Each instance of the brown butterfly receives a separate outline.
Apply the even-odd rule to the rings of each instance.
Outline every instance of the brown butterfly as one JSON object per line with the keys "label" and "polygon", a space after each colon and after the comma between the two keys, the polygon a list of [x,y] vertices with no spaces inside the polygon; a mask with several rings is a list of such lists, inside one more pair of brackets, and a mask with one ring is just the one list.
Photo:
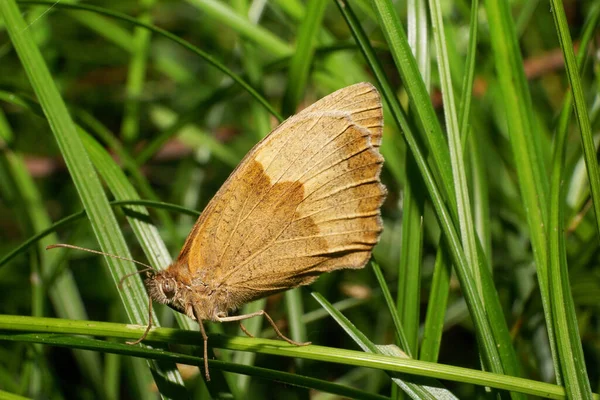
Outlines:
{"label": "brown butterfly", "polygon": [[367,262],[382,230],[380,208],[387,191],[379,180],[383,159],[379,151],[382,135],[383,119],[380,95],[370,83],[359,83],[334,92],[283,122],[248,153],[206,207],[191,231],[177,259],[165,270],[150,274],[145,283],[151,298],[158,302],[166,304],[198,321],[204,341],[205,374],[208,380],[207,343],[208,339],[201,321],[239,321],[241,329],[248,334],[240,321],[263,314],[280,337],[291,344],[304,345],[285,337],[264,310],[252,314],[233,316],[227,315],[243,304],[287,289],[310,284],[322,273],[344,268],[362,268]]}

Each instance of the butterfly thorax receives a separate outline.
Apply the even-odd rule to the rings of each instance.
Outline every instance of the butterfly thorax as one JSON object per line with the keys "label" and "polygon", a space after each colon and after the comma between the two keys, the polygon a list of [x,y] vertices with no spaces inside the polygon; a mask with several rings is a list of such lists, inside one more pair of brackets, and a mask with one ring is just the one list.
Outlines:
{"label": "butterfly thorax", "polygon": [[227,301],[228,296],[225,291],[213,288],[204,282],[194,279],[186,272],[187,268],[174,264],[167,269],[151,275],[145,280],[145,284],[152,299],[158,302],[169,306],[193,319],[199,320],[208,320],[217,321],[217,317],[221,317],[226,316],[230,308]]}

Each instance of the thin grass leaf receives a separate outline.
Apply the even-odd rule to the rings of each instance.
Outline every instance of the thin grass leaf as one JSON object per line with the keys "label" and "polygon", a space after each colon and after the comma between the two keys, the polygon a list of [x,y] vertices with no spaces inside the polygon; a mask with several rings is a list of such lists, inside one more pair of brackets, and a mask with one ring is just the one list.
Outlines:
{"label": "thin grass leaf", "polygon": [[[517,375],[516,359],[497,294],[487,267],[481,267],[482,288],[484,297],[483,302],[478,294],[451,216],[452,211],[448,210],[431,172],[410,127],[406,122],[406,118],[389,84],[376,57],[349,4],[339,4],[342,12],[352,30],[369,64],[377,77],[382,89],[382,94],[390,108],[397,124],[404,129],[406,139],[414,156],[423,180],[431,198],[440,226],[443,231],[448,244],[450,254],[460,280],[462,290],[466,298],[470,313],[476,327],[477,336],[484,351],[483,359],[488,368],[499,373],[504,373],[506,368],[512,375]],[[485,257],[480,257],[480,262],[485,262]],[[482,307],[485,302],[486,308]]]}
{"label": "thin grass leaf", "polygon": [[418,118],[422,143],[427,143],[427,148],[434,161],[432,170],[438,184],[450,203],[450,209],[456,209],[454,187],[451,174],[452,169],[447,143],[434,110],[427,90],[415,59],[413,55],[405,33],[394,6],[390,0],[373,0],[372,5],[376,12],[380,26],[385,36],[391,53],[394,58],[395,64]]}
{"label": "thin grass leaf", "polygon": [[[411,357],[398,351],[395,351],[384,348],[388,346],[378,346],[373,343],[342,314],[337,310],[323,297],[319,294],[313,292],[313,296],[321,305],[353,339],[365,352],[376,353],[390,355],[401,358],[409,358]],[[409,396],[413,399],[430,399],[445,398],[450,399],[455,398],[449,391],[442,389],[442,385],[434,380],[428,379],[422,379],[412,380],[407,380],[403,377],[397,374],[390,374],[390,378]],[[384,297],[388,298],[386,302],[392,311],[393,304],[388,292],[386,296],[385,283],[383,283]],[[383,279],[381,272],[376,264],[372,263],[378,279]],[[401,328],[397,327],[400,332],[400,340],[406,342],[406,339],[402,339]],[[443,391],[442,397],[438,397],[442,394]]]}
{"label": "thin grass leaf", "polygon": [[294,113],[307,85],[309,74],[313,59],[314,52],[317,42],[317,35],[319,34],[325,11],[328,1],[324,0],[311,0],[307,2],[306,12],[298,29],[295,51],[291,57],[288,76],[289,76],[285,94],[283,99],[282,110],[283,115],[290,115]]}
{"label": "thin grass leaf", "polygon": [[427,311],[423,328],[423,334],[419,356],[419,360],[434,362],[438,360],[448,301],[450,286],[451,267],[450,260],[446,246],[442,245],[438,249],[436,257]]}
{"label": "thin grass leaf", "polygon": [[0,397],[6,400],[27,400],[31,398],[21,396],[7,391],[3,390],[0,389]]}
{"label": "thin grass leaf", "polygon": [[[548,263],[546,226],[548,221],[548,187],[546,170],[537,136],[532,127],[532,114],[531,99],[524,73],[514,25],[506,3],[498,0],[486,0],[486,9],[489,21],[490,34],[498,80],[501,92],[511,144],[517,171],[523,204],[526,214],[534,255],[546,322],[551,320],[551,305],[548,284]],[[547,324],[547,328],[552,356],[558,381],[561,382],[560,373],[557,368],[557,351],[555,343],[555,334],[552,324]]]}
{"label": "thin grass leaf", "polygon": [[214,0],[187,0],[191,5],[203,11],[212,17],[215,21],[219,21],[231,29],[232,29],[259,45],[260,47],[278,57],[288,56],[293,53],[292,47],[270,32],[257,25],[253,24],[246,18],[237,13],[224,3]]}
{"label": "thin grass leaf", "polygon": [[[141,95],[143,90],[147,67],[149,48],[151,41],[151,32],[143,28],[138,27],[134,29],[133,38],[133,50],[128,68],[125,89],[126,100],[124,106],[124,114],[121,123],[121,135],[124,141],[131,142],[138,138],[139,134],[141,110]],[[149,25],[152,21],[151,9],[157,1],[154,0],[142,0],[139,5],[143,8],[143,12],[137,18],[142,22]]]}
{"label": "thin grass leaf", "polygon": [[394,304],[392,297],[382,272],[378,264],[371,260],[371,265],[383,294],[395,327],[398,342],[399,342],[403,350],[408,356],[412,358],[412,351],[409,346],[409,343],[404,332],[404,328]]}
{"label": "thin grass leaf", "polygon": [[[569,81],[573,95],[575,112],[579,125],[583,150],[588,174],[588,178],[592,196],[592,201],[596,217],[595,219],[599,238],[600,236],[600,170],[597,159],[596,152],[596,147],[594,143],[587,106],[582,87],[581,79],[578,72],[578,68],[573,49],[573,44],[570,35],[563,6],[561,1],[551,0],[552,12],[554,19],[556,29],[565,60],[565,64]],[[586,48],[582,48],[583,53]]]}
{"label": "thin grass leaf", "polygon": [[440,1],[429,0],[434,40],[436,49],[437,61],[444,106],[444,114],[445,118],[453,181],[455,185],[457,212],[462,245],[476,283],[481,296],[481,281],[479,269],[481,267],[478,256],[476,235],[471,212],[471,204],[464,160],[462,143],[455,102],[455,98],[448,57],[447,44],[445,40],[445,32]]}
{"label": "thin grass leaf", "polygon": [[[572,296],[567,259],[565,237],[565,219],[564,215],[565,199],[564,182],[567,130],[573,96],[567,96],[559,122],[555,144],[551,182],[550,227],[556,227],[549,231],[548,240],[550,293],[552,297],[553,323],[555,328],[561,372],[569,398],[592,399],[592,393],[579,333],[577,316]],[[587,170],[592,190],[592,200],[594,204],[594,183],[597,187],[598,182],[592,182],[594,174],[593,170],[597,171],[597,163],[595,159],[595,147],[589,131],[589,122],[578,73],[584,61],[585,51],[580,51],[576,61],[572,52],[570,38],[562,5],[552,2],[555,9],[554,18],[560,41],[566,59],[567,69],[575,97],[575,109],[579,121],[587,166],[590,160],[587,156],[585,136],[589,135],[594,156],[593,165]],[[581,48],[585,49],[590,38],[590,26],[594,26],[600,12],[600,7],[596,5],[588,19],[592,21],[585,33]],[[582,98],[577,101],[577,90]]]}
{"label": "thin grass leaf", "polygon": [[104,8],[88,5],[80,4],[58,3],[50,1],[36,0],[19,0],[19,4],[40,4],[60,8],[85,11],[89,11],[104,15],[124,21],[136,26],[142,27],[162,36],[174,42],[199,56],[210,64],[230,77],[266,108],[270,113],[280,119],[281,117],[261,95],[246,82],[215,58],[188,42],[179,38],[167,31],[152,25],[146,24],[127,15]]}
{"label": "thin grass leaf", "polygon": [[[88,158],[85,150],[77,135],[76,129],[39,51],[29,38],[26,25],[15,2],[9,0],[1,3],[0,7],[12,42],[47,118],[85,208],[97,239],[103,251],[113,254],[120,254],[126,257],[130,254],[104,192]],[[144,298],[147,298],[142,284],[138,279],[132,287],[132,294],[121,297],[129,318],[136,323],[143,323],[145,311]],[[167,367],[167,371],[161,372],[157,364],[152,367],[157,377],[164,373],[164,379],[172,383],[171,394],[183,390],[181,378],[173,365]],[[115,283],[124,275],[135,270],[132,264],[121,260],[106,258]]]}
{"label": "thin grass leaf", "polygon": [[402,324],[406,330],[406,343],[402,343],[402,346],[408,354],[415,358],[418,353],[418,338],[419,332],[421,297],[421,277],[423,234],[423,217],[425,201],[425,191],[418,175],[416,163],[411,153],[406,155],[406,174],[402,207],[403,214],[402,225],[402,235],[401,250],[398,268],[398,293],[396,301],[396,308],[401,318]]}
{"label": "thin grass leaf", "polygon": [[[403,345],[409,355],[415,359],[418,352],[421,297],[421,281],[423,242],[423,217],[426,200],[426,193],[418,173],[418,168],[412,154],[407,152],[404,163],[404,184],[402,202],[402,225],[401,250],[398,268],[398,292],[396,302],[396,307],[401,317],[408,343]],[[408,40],[416,59],[427,90],[430,86],[430,59],[428,34],[427,11],[425,2],[421,0],[412,0],[407,5],[407,14]]]}
{"label": "thin grass leaf", "polygon": [[[459,367],[450,366],[357,351],[331,348],[319,346],[294,346],[280,340],[210,335],[214,346],[232,350],[249,351],[285,357],[299,357],[307,359],[365,367],[440,379],[450,380],[491,387],[506,390],[517,390],[523,393],[553,399],[565,399],[564,388],[551,384]],[[138,338],[145,327],[105,322],[76,321],[51,318],[37,318],[26,316],[0,315],[0,331],[4,333],[0,340],[20,340],[17,336],[21,336],[25,340],[35,341],[39,337],[41,342],[45,337],[54,340],[61,339],[73,344],[82,338],[78,336],[65,338],[65,334],[74,335],[87,335],[127,339]],[[156,328],[149,333],[148,340],[159,342],[177,342],[181,344],[195,345],[201,341],[200,333],[169,328]],[[120,354],[137,355],[146,354],[155,358],[161,358],[165,354],[170,357],[165,350],[121,345]],[[112,346],[118,343],[98,341],[87,349],[100,350],[105,346]],[[210,365],[218,368],[222,363],[215,360],[209,360]],[[186,359],[187,355],[177,354],[177,361]],[[314,296],[323,300],[326,306],[327,301],[315,293]]]}
{"label": "thin grass leaf", "polygon": [[[66,338],[60,335],[49,334],[35,335],[12,335],[0,334],[0,340],[15,340],[36,343],[42,343],[53,346],[66,347],[72,347],[115,354],[120,354],[151,359],[156,359],[190,365],[201,366],[203,363],[202,358],[163,350],[159,351],[152,349],[128,346],[121,343],[103,341],[94,339],[79,337]],[[212,370],[226,371],[249,375],[271,381],[276,381],[291,385],[329,392],[344,397],[369,400],[383,400],[387,397],[371,394],[363,391],[318,379],[264,368],[246,366],[214,360],[210,360],[209,365]]]}
{"label": "thin grass leaf", "polygon": [[[148,211],[140,206],[129,206],[124,210],[128,220],[146,256],[159,270],[167,268],[171,263],[171,257],[155,226],[147,220],[149,216]],[[116,199],[120,200],[127,199],[140,199],[137,194],[126,178],[123,172],[106,151],[100,145],[84,132],[80,131],[84,143],[97,170],[101,172],[102,176]],[[209,387],[214,393],[223,392],[229,393],[233,391],[235,399],[241,397],[236,388],[226,384],[228,380],[223,377],[213,375],[213,379],[219,384],[210,383]],[[175,318],[181,328],[191,330],[198,330],[198,324],[183,314],[175,311]],[[215,386],[219,387],[218,392]]]}
{"label": "thin grass leaf", "polygon": [[465,149],[467,140],[469,136],[471,108],[473,93],[473,86],[475,71],[475,64],[477,52],[478,26],[478,22],[477,18],[479,10],[479,0],[472,0],[471,7],[469,27],[469,43],[465,65],[465,71],[462,84],[462,95],[459,107],[459,125],[462,144],[463,149]]}

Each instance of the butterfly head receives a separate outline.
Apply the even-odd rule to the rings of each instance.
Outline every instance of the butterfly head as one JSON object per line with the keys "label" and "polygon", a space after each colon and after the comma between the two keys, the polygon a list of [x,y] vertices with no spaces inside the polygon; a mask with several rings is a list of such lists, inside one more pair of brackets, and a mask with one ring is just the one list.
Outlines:
{"label": "butterfly head", "polygon": [[145,281],[146,286],[149,294],[152,299],[160,303],[165,304],[177,311],[188,314],[187,297],[187,287],[176,276],[172,274],[170,270],[165,270],[159,272],[149,273]]}

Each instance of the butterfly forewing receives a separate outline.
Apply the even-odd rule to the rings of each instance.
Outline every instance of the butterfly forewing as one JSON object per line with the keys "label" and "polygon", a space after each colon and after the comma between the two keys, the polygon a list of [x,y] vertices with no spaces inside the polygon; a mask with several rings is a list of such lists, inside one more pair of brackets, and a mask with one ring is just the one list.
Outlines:
{"label": "butterfly forewing", "polygon": [[378,179],[383,160],[378,150],[381,140],[383,119],[379,95],[371,84],[362,83],[339,90],[324,98],[283,123],[251,150],[208,205],[189,236],[178,259],[188,265],[190,276],[211,288],[225,290],[231,295],[230,304],[236,305],[276,292],[312,282],[320,273],[342,268],[359,268],[365,266],[382,229],[379,209],[387,191]]}

